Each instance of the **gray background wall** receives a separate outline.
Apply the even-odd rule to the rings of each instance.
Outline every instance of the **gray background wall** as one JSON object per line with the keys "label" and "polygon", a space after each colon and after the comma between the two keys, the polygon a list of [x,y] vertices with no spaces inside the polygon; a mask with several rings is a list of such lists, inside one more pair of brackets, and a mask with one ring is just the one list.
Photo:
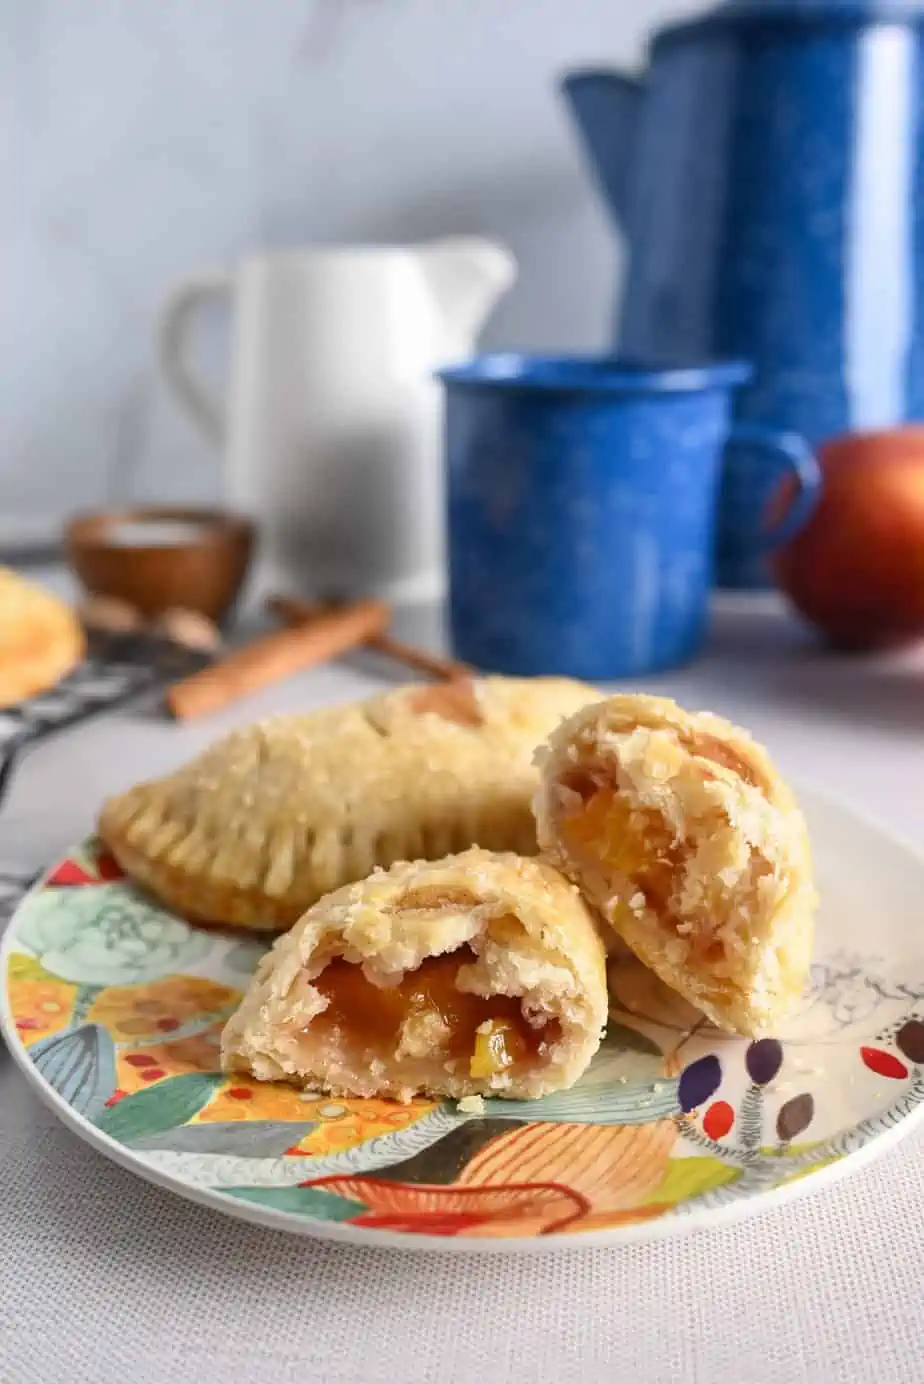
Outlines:
{"label": "gray background wall", "polygon": [[[151,346],[151,323],[164,289],[174,278],[200,265],[229,261],[253,247],[337,240],[409,240],[457,231],[490,233],[507,241],[520,261],[520,281],[489,324],[484,344],[593,349],[606,339],[617,250],[600,203],[584,173],[556,86],[558,76],[574,64],[639,62],[646,32],[667,17],[700,7],[692,0],[0,0],[0,152],[3,194],[0,204],[0,536],[48,533],[69,510],[113,499],[205,499],[220,496],[221,464],[177,413],[157,379]],[[206,325],[203,348],[220,378],[222,326]]]}

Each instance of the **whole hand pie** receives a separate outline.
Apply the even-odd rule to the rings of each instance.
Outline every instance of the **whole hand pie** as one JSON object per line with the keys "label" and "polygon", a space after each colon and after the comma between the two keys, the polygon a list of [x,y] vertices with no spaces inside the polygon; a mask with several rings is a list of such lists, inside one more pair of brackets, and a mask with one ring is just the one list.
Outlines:
{"label": "whole hand pie", "polygon": [[237,731],[170,776],[136,787],[104,804],[98,832],[127,872],[170,907],[190,919],[277,931],[289,926],[323,894],[400,859],[435,859],[473,845],[534,855],[537,845],[530,803],[539,778],[532,762],[534,748],[562,719],[599,695],[585,685],[565,680],[488,678],[481,681],[408,686],[361,703],[299,716],[280,716]]}
{"label": "whole hand pie", "polygon": [[225,1070],[246,1072],[260,1080],[288,1080],[339,1095],[411,1097],[416,1094],[459,1097],[481,1095],[527,1099],[569,1086],[582,1074],[599,1044],[607,1013],[604,950],[592,916],[575,888],[550,866],[540,861],[475,849],[438,862],[400,863],[322,899],[265,955],[240,1006],[224,1029],[221,1060]]}
{"label": "whole hand pie", "polygon": [[812,954],[815,896],[806,826],[794,798],[763,749],[742,730],[710,713],[689,714],[667,699],[624,694],[579,712],[560,727],[538,753],[542,778],[536,804],[540,845],[608,920],[643,963],[722,1028],[746,1034],[757,1034],[782,1017],[803,992]]}
{"label": "whole hand pie", "polygon": [[86,651],[83,629],[73,611],[53,594],[26,580],[10,569],[0,567],[0,707],[9,706],[52,687],[80,661]]}

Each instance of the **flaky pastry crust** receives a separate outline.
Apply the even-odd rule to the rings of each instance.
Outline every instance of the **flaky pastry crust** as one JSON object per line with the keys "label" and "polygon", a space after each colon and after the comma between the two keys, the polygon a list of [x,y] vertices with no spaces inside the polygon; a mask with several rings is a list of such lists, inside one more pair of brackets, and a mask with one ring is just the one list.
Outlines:
{"label": "flaky pastry crust", "polygon": [[226,1025],[222,1046],[223,1067],[265,1080],[283,1079],[338,1095],[411,1097],[415,1094],[531,1098],[569,1086],[582,1074],[599,1044],[607,1009],[604,950],[595,920],[573,885],[543,861],[474,849],[438,862],[398,863],[319,901],[264,957],[239,1008]]}
{"label": "flaky pastry crust", "polygon": [[168,777],[139,785],[105,803],[98,832],[128,873],[171,908],[190,919],[275,931],[288,927],[323,894],[400,859],[435,859],[473,845],[534,855],[537,847],[530,802],[537,783],[532,750],[563,718],[599,695],[586,685],[566,680],[487,678],[481,681],[407,686],[364,702],[297,716],[278,716],[233,733]]}
{"label": "flaky pastry crust", "polygon": [[708,712],[688,713],[669,699],[622,694],[580,711],[560,726],[537,753],[542,778],[535,804],[540,844],[551,860],[565,872],[646,965],[722,1028],[750,1035],[768,1030],[787,1013],[803,991],[811,961],[816,900],[807,830],[796,800],[763,748],[742,729]]}

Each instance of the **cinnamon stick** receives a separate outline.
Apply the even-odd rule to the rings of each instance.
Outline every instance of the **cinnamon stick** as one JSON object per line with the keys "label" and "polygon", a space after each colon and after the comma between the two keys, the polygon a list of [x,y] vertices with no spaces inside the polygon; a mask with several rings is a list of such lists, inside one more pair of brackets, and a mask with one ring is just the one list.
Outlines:
{"label": "cinnamon stick", "polygon": [[[364,641],[367,646],[438,681],[450,681],[473,676],[473,670],[464,663],[437,655],[401,641],[384,631],[372,635]],[[280,619],[290,626],[311,622],[330,607],[314,605],[298,599],[285,596],[273,596],[267,599],[267,608]]]}
{"label": "cinnamon stick", "polygon": [[364,642],[387,627],[391,609],[382,601],[364,600],[319,614],[310,624],[303,623],[262,636],[195,674],[171,686],[166,693],[166,705],[175,718],[185,720],[215,711],[248,694],[282,679],[296,671],[318,665]]}

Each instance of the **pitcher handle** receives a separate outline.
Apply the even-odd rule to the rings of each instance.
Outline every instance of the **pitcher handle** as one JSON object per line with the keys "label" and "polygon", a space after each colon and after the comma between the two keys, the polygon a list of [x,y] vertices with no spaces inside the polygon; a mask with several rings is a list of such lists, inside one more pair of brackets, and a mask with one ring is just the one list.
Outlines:
{"label": "pitcher handle", "polygon": [[224,444],[226,427],[223,412],[206,387],[200,382],[188,356],[189,329],[195,312],[207,300],[228,295],[232,288],[232,275],[226,271],[214,270],[201,273],[180,282],[169,293],[161,309],[157,330],[158,357],[165,381],[177,400],[208,440],[220,447]]}
{"label": "pitcher handle", "polygon": [[760,533],[755,540],[760,550],[769,551],[793,538],[810,519],[820,499],[822,487],[822,474],[814,452],[804,438],[793,432],[783,432],[755,423],[739,423],[733,427],[726,445],[730,447],[741,445],[760,450],[780,463],[782,469],[793,474],[797,488],[781,519],[767,532]]}

